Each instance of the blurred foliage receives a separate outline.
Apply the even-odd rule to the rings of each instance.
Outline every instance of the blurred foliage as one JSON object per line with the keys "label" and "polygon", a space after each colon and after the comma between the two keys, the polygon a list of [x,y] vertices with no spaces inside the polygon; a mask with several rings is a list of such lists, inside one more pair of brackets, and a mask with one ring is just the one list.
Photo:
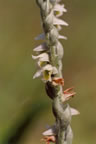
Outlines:
{"label": "blurred foliage", "polygon": [[[44,84],[38,79],[32,81],[32,77],[36,70],[36,66],[34,62],[31,58],[32,53],[32,49],[41,43],[41,42],[34,41],[34,37],[43,31],[42,30],[40,22],[40,16],[39,9],[36,4],[34,0],[0,0],[0,144],[34,144],[43,143],[39,141],[42,138],[41,134],[45,128],[46,124],[51,124],[55,121],[51,111],[51,102],[46,95],[44,88]],[[69,37],[67,41],[62,41],[64,48],[65,53],[63,61],[64,66],[63,72],[65,80],[65,89],[71,86],[75,86],[77,94],[75,98],[70,101],[70,105],[76,108],[81,112],[80,116],[72,118],[72,126],[74,133],[74,144],[96,144],[96,116],[95,114],[96,104],[96,42],[95,37],[96,39],[96,0],[63,0],[68,10],[68,13],[64,14],[63,19],[69,23],[69,28],[64,27],[61,33]]]}

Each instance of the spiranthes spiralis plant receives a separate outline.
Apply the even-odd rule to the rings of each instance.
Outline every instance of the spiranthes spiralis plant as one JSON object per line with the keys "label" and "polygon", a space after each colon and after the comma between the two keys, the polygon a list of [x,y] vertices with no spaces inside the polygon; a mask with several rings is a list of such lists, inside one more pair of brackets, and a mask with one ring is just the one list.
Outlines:
{"label": "spiranthes spiralis plant", "polygon": [[57,144],[72,144],[73,135],[72,130],[70,124],[72,115],[77,115],[80,113],[75,109],[70,107],[68,103],[68,100],[75,95],[75,93],[72,88],[68,88],[67,90],[63,90],[64,84],[64,79],[62,75],[62,63],[63,51],[63,47],[59,40],[60,39],[67,39],[67,37],[65,36],[60,35],[59,33],[62,28],[62,26],[68,26],[68,25],[65,21],[60,19],[59,17],[63,15],[63,13],[68,11],[64,8],[64,4],[60,4],[60,0],[36,0],[38,7],[39,5],[41,15],[42,25],[44,32],[38,36],[37,35],[36,40],[44,40],[44,43],[43,43],[35,48],[34,47],[34,51],[39,55],[35,56],[32,55],[32,58],[36,60],[38,66],[38,70],[33,77],[34,78],[41,77],[42,81],[45,83],[45,87],[47,95],[52,99],[52,109],[56,120],[54,124],[47,129],[43,134],[44,138],[42,139],[46,141],[46,143],[53,142]]}

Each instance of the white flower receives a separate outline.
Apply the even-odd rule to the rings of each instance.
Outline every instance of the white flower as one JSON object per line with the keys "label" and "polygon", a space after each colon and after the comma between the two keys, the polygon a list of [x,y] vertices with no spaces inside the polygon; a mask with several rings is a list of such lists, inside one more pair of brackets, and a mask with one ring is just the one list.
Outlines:
{"label": "white flower", "polygon": [[47,43],[44,43],[40,45],[33,49],[33,51],[38,52],[40,52],[48,50],[48,48],[46,44]]}
{"label": "white flower", "polygon": [[34,79],[40,77],[42,74],[42,70],[37,71],[34,75],[33,78]]}
{"label": "white flower", "polygon": [[68,23],[54,16],[53,20],[53,24],[56,25],[61,25],[68,26]]}
{"label": "white flower", "polygon": [[38,71],[37,71],[33,77],[34,78],[40,77],[41,76],[43,81],[45,82],[50,81],[52,81],[51,75],[54,74],[54,75],[58,73],[57,69],[56,68],[56,67],[51,66],[53,65],[48,64],[47,65],[43,67]]}
{"label": "white flower", "polygon": [[53,74],[54,75],[58,73],[58,72],[57,68],[52,66],[53,65],[47,64],[46,66],[42,68],[43,72],[42,70],[43,74],[43,79],[42,80],[46,82],[47,81],[52,81],[51,75]]}
{"label": "white flower", "polygon": [[32,56],[33,59],[37,59],[39,61],[37,62],[40,67],[44,64],[46,63],[44,62],[49,62],[49,55],[47,53],[43,53],[37,56],[33,56],[32,54]]}
{"label": "white flower", "polygon": [[49,57],[47,53],[43,53],[37,56],[33,56],[32,54],[32,58],[35,59],[39,59],[43,61],[49,61]]}
{"label": "white flower", "polygon": [[54,125],[50,126],[49,127],[47,130],[42,133],[44,136],[56,135],[57,133],[57,128],[55,123]]}
{"label": "white flower", "polygon": [[54,7],[54,11],[60,11],[67,12],[67,9],[64,8],[64,4],[60,5],[62,4],[56,4]]}
{"label": "white flower", "polygon": [[74,115],[79,115],[81,113],[79,111],[73,108],[71,108],[71,113],[72,117]]}
{"label": "white flower", "polygon": [[56,4],[54,7],[54,11],[56,11],[56,17],[58,17],[62,16],[64,12],[68,12],[67,11],[64,7],[64,5]]}

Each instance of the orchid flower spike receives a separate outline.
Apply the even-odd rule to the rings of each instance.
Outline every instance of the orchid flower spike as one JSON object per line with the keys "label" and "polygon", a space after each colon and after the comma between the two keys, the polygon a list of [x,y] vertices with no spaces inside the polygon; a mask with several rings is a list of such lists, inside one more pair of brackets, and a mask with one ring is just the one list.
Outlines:
{"label": "orchid flower spike", "polygon": [[64,50],[63,46],[59,40],[62,39],[67,40],[67,37],[59,34],[59,32],[62,28],[62,26],[68,26],[68,23],[60,18],[63,14],[63,13],[67,12],[67,11],[64,4],[58,3],[62,1],[60,0],[36,0],[37,3],[40,9],[41,17],[42,22],[43,32],[34,39],[37,40],[43,40],[44,42],[32,50],[37,53],[35,54],[37,55],[32,55],[32,58],[37,61],[36,62],[38,66],[38,71],[34,74],[33,79],[40,77],[41,79],[45,84],[46,93],[52,101],[52,108],[56,121],[54,125],[50,127],[45,131],[43,133],[44,138],[42,140],[46,142],[46,144],[49,144],[50,142],[54,143],[67,144],[72,144],[73,133],[70,125],[72,116],[74,115],[78,115],[79,113],[80,112],[75,109],[70,107],[70,105],[65,101],[67,101],[76,94],[73,90],[73,88],[67,88],[69,89],[63,91],[64,81],[63,75],[62,72],[62,59],[64,54]]}

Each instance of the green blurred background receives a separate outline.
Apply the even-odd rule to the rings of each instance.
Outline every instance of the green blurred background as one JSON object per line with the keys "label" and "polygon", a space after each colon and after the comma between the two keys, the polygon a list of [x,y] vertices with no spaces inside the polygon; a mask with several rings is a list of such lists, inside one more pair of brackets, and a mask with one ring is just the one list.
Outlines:
{"label": "green blurred background", "polygon": [[[36,64],[31,58],[33,48],[40,44],[42,41],[35,41],[33,38],[42,32],[40,21],[40,16],[39,9],[36,4],[34,0],[0,0],[0,144],[39,144],[42,137],[41,133],[45,130],[46,125],[49,124],[50,125],[54,123],[54,118],[52,114],[51,107],[51,101],[46,95],[44,85],[40,79],[32,80],[32,76],[36,71]],[[64,48],[65,53],[63,61],[64,66],[63,68],[63,72],[65,80],[65,89],[69,87],[74,86],[77,93],[76,97],[70,101],[70,105],[75,108],[79,110],[81,114],[77,117],[73,117],[72,122],[72,126],[74,133],[74,137],[73,144],[96,144],[96,27],[96,0],[62,0],[66,5],[67,10],[68,8],[68,13],[64,14],[63,19],[69,23],[69,27],[64,27],[61,33],[68,37],[68,41],[62,41]]]}

